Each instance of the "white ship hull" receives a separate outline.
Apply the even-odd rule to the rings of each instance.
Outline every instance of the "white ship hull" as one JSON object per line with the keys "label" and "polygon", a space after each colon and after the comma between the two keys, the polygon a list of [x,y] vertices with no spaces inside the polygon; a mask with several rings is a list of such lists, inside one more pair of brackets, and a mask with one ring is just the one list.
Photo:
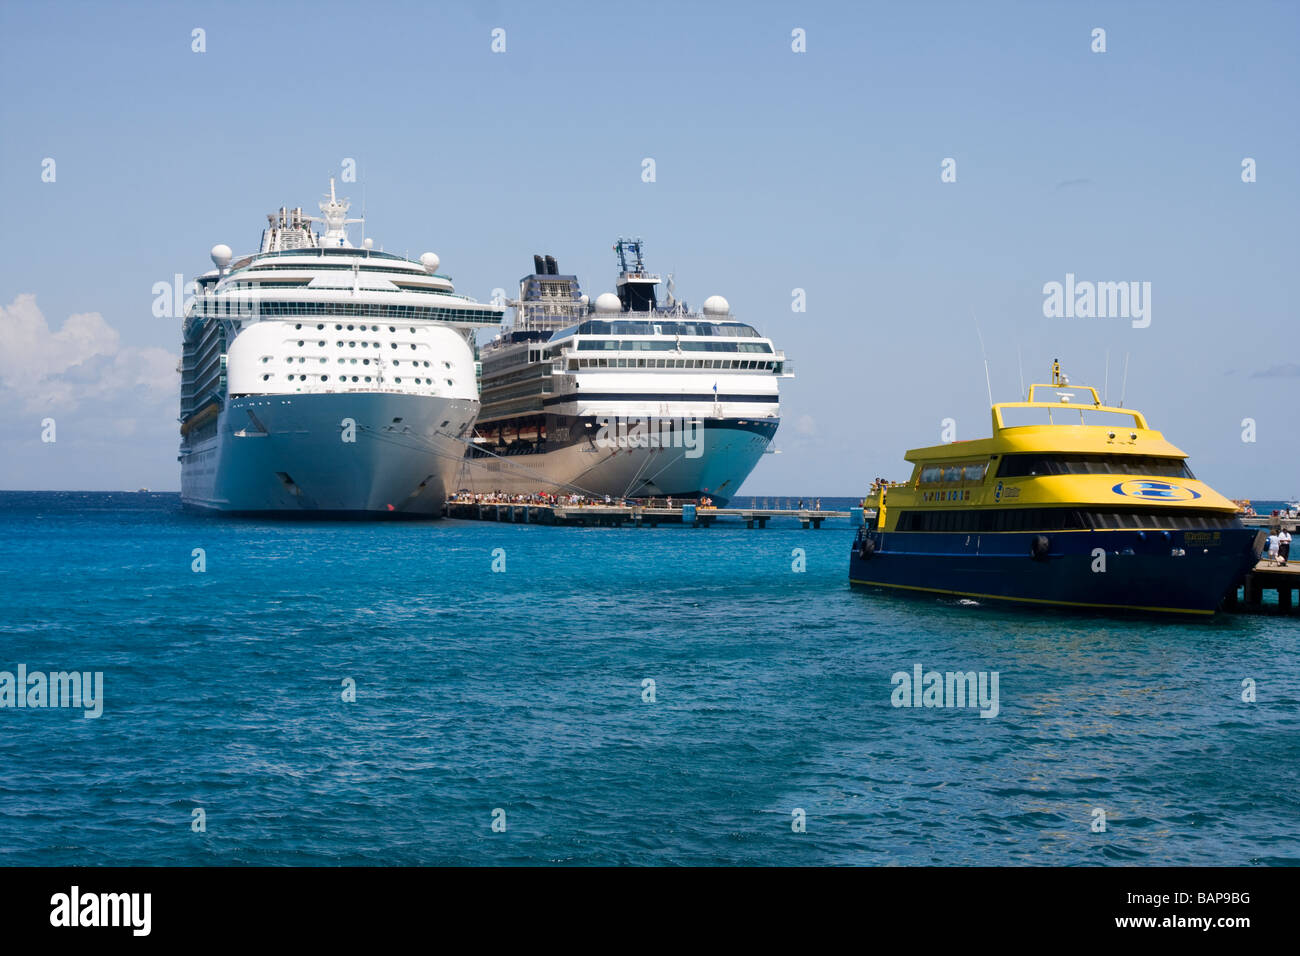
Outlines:
{"label": "white ship hull", "polygon": [[[187,507],[225,513],[256,513],[372,517],[438,517],[462,463],[466,444],[453,436],[468,431],[479,409],[474,400],[394,393],[352,392],[333,394],[247,396],[232,401],[220,414],[215,435],[182,447],[182,501]],[[355,422],[354,441],[344,441],[345,418]]]}
{"label": "white ship hull", "polygon": [[734,496],[767,449],[776,428],[776,420],[767,420],[762,431],[725,422],[705,422],[697,455],[681,447],[598,447],[595,442],[577,443],[551,451],[525,455],[468,458],[454,489],[480,493],[530,494],[540,492],[563,494],[572,492],[616,498],[676,497],[693,498],[706,495],[722,506]]}

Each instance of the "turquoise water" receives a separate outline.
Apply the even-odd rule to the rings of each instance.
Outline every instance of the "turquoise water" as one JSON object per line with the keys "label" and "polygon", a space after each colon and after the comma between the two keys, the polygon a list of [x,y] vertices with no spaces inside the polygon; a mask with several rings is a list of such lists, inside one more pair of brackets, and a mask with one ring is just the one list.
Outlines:
{"label": "turquoise water", "polygon": [[[71,709],[0,709],[0,863],[13,864],[668,864],[1300,864],[1299,618],[1239,614],[1201,623],[1085,617],[857,592],[846,587],[848,524],[807,531],[791,526],[587,530],[473,523],[275,523],[188,516],[171,495],[0,493],[0,669],[103,671],[103,716],[92,720]],[[999,712],[891,706],[892,674],[924,669],[999,672]],[[1258,701],[1242,703],[1242,679],[1256,680]],[[205,549],[206,572],[191,571],[193,548]],[[1106,832],[1093,832],[1095,808],[1106,811]],[[206,832],[192,831],[194,809],[206,813]],[[347,678],[356,682],[356,702],[341,699]],[[797,809],[805,811],[806,833],[791,830]],[[794,549],[803,549],[806,571],[792,571]],[[494,549],[504,549],[504,572],[493,572]],[[494,810],[504,811],[505,832],[493,832]]]}

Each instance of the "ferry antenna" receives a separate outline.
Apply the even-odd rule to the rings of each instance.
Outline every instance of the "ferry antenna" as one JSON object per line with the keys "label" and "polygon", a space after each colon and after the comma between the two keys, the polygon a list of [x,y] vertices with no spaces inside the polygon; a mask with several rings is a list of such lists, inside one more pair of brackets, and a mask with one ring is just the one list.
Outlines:
{"label": "ferry antenna", "polygon": [[980,331],[977,320],[972,310],[972,317],[977,333],[980,342],[986,376],[986,384],[988,392],[989,404],[993,406],[993,401],[991,389],[991,381],[988,362],[981,331]]}

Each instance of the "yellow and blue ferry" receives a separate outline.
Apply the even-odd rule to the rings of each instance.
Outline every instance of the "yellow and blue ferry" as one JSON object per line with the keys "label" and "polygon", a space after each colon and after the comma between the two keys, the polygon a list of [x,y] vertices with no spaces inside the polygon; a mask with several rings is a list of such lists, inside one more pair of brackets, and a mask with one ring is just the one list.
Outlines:
{"label": "yellow and blue ferry", "polygon": [[[875,481],[863,505],[870,516],[858,531],[850,560],[851,584],[1043,605],[1211,615],[1257,559],[1260,534],[1239,521],[1236,505],[1193,476],[1181,451],[1152,429],[1137,410],[1103,405],[1095,387],[1071,386],[1055,361],[1050,384],[1031,384],[1027,401],[992,404],[992,437],[914,449],[905,454],[914,469],[908,482]],[[1012,424],[1022,417],[1045,418],[1047,423]]]}

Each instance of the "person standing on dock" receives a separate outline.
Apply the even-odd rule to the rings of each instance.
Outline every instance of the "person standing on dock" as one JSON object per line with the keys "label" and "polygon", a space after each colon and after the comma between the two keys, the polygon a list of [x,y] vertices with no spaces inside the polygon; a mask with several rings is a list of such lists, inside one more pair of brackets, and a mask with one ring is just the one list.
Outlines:
{"label": "person standing on dock", "polygon": [[1278,535],[1279,547],[1279,560],[1282,565],[1286,565],[1289,561],[1289,554],[1292,537],[1291,533],[1283,527]]}
{"label": "person standing on dock", "polygon": [[1269,534],[1267,541],[1267,555],[1270,563],[1276,563],[1278,558],[1280,545],[1279,532],[1275,530]]}

